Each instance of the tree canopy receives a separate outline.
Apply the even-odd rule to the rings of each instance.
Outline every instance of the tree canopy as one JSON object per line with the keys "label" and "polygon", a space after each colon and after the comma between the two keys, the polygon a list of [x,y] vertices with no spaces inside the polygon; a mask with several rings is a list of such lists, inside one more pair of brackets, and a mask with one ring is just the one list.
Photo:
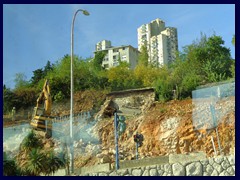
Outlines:
{"label": "tree canopy", "polygon": [[[147,48],[146,44],[142,46],[137,65],[134,69],[130,69],[128,64],[120,62],[117,67],[113,67],[107,70],[102,67],[102,63],[105,56],[105,52],[100,52],[96,53],[94,58],[88,58],[84,59],[74,55],[73,73],[74,79],[74,92],[82,90],[91,89],[113,91],[134,88],[151,87],[155,87],[157,97],[161,100],[168,100],[173,98],[173,91],[177,92],[177,96],[179,99],[191,97],[191,92],[198,86],[213,82],[223,81],[235,77],[235,62],[230,55],[230,49],[224,46],[224,41],[221,37],[214,34],[208,38],[205,34],[201,34],[199,39],[193,41],[193,43],[184,47],[182,52],[178,52],[176,59],[171,65],[162,67],[149,66]],[[42,88],[45,79],[49,79],[51,90],[51,94],[54,101],[60,101],[70,97],[70,69],[71,59],[69,55],[65,55],[53,64],[48,61],[44,67],[33,71],[33,76],[28,83],[23,73],[18,73],[15,80],[16,84],[16,88],[12,91],[5,87],[4,90],[4,113],[8,112],[13,104],[17,104],[18,107],[34,105],[36,99]],[[235,35],[232,42],[235,44]]]}
{"label": "tree canopy", "polygon": [[138,63],[141,65],[148,66],[148,61],[149,57],[148,53],[147,44],[146,43],[142,46],[141,47],[140,52],[138,60]]}

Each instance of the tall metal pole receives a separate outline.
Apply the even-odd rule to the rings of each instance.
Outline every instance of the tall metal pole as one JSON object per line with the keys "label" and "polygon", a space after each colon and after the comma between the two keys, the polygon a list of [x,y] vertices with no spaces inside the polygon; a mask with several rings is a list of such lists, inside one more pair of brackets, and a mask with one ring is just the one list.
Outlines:
{"label": "tall metal pole", "polygon": [[72,20],[71,31],[71,87],[70,110],[70,141],[70,173],[73,173],[74,171],[74,158],[73,141],[73,59],[74,53],[73,49],[74,43],[74,24],[77,13],[80,11],[85,15],[89,15],[89,14],[86,10],[78,9],[75,13]]}
{"label": "tall metal pole", "polygon": [[136,161],[138,158],[138,142],[136,142]]}
{"label": "tall metal pole", "polygon": [[115,111],[114,116],[114,124],[115,138],[115,143],[116,153],[115,157],[116,163],[116,170],[120,169],[119,168],[119,164],[118,153],[118,138],[117,125],[118,125],[117,122],[117,114]]}

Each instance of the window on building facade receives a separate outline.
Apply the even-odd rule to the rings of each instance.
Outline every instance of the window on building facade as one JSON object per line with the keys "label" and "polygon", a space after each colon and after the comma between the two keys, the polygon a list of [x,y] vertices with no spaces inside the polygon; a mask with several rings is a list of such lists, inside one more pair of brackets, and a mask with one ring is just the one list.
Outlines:
{"label": "window on building facade", "polygon": [[146,39],[147,37],[147,35],[145,33],[143,36],[142,34],[142,39]]}
{"label": "window on building facade", "polygon": [[113,57],[113,60],[116,60],[117,58],[117,56],[115,54]]}
{"label": "window on building facade", "polygon": [[104,61],[108,61],[108,57],[106,57],[102,60]]}
{"label": "window on building facade", "polygon": [[127,56],[126,58],[126,55],[124,55],[120,58],[123,60],[126,60]]}

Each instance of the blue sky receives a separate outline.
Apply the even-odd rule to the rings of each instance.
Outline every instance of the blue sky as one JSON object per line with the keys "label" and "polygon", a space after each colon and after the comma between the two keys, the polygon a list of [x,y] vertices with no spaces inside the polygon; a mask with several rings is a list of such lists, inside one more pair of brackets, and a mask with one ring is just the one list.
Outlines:
{"label": "blue sky", "polygon": [[230,48],[232,57],[235,58],[235,49],[231,43],[232,36],[235,34],[235,4],[182,4],[124,4],[71,4],[30,4],[3,4],[3,82],[7,87],[14,88],[14,79],[16,73],[24,73],[29,81],[33,74],[32,71],[45,66],[48,60],[52,63],[54,63],[65,55],[70,53],[70,37],[72,18],[74,13],[78,8],[89,10],[90,16],[85,16],[79,13],[76,18],[75,22],[74,37],[74,54],[84,58],[92,56],[95,49],[95,44],[100,41],[105,39],[111,41],[113,46],[130,45],[137,48],[137,28],[157,18],[163,19],[165,26],[176,27],[178,31],[179,50],[182,51],[182,47],[190,44],[195,40],[200,38],[201,31],[208,36],[215,34],[221,36],[225,42],[225,46]]}

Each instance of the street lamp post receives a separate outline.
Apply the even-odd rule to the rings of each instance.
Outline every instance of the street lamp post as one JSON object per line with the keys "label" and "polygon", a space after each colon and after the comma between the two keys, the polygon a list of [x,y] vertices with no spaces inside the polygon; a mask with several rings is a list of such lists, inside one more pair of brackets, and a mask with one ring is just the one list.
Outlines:
{"label": "street lamp post", "polygon": [[73,140],[73,58],[74,54],[73,50],[74,42],[74,24],[76,16],[78,12],[82,12],[85,15],[89,15],[89,12],[85,10],[79,9],[75,12],[75,13],[72,20],[71,31],[71,92],[70,109],[70,137],[71,141],[70,154],[70,172],[73,173],[74,171],[74,157]]}

